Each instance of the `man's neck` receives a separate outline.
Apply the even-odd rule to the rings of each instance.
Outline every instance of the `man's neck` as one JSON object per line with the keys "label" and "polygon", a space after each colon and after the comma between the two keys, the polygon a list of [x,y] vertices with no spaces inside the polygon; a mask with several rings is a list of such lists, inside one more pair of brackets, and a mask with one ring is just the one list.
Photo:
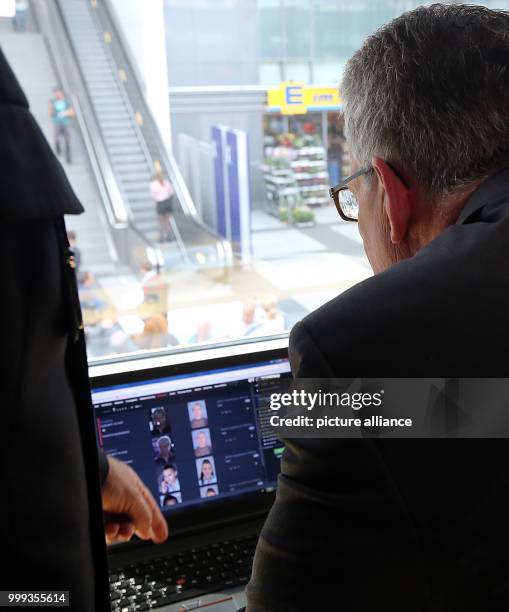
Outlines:
{"label": "man's neck", "polygon": [[414,224],[419,228],[415,234],[411,246],[411,250],[415,253],[428,244],[437,237],[450,226],[455,224],[465,205],[473,193],[485,179],[481,179],[446,196],[437,199],[430,204],[429,200],[426,205],[422,207],[422,213],[424,217],[423,222]]}

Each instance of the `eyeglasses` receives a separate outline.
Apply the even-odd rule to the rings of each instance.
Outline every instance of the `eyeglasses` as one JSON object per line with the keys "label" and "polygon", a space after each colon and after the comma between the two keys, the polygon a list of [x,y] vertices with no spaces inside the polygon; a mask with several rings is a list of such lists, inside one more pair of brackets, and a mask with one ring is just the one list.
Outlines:
{"label": "eyeglasses", "polygon": [[348,184],[354,179],[360,176],[372,171],[372,166],[359,171],[348,177],[336,186],[329,189],[329,195],[333,200],[339,215],[343,220],[357,222],[358,220],[359,204],[353,192],[348,188]]}

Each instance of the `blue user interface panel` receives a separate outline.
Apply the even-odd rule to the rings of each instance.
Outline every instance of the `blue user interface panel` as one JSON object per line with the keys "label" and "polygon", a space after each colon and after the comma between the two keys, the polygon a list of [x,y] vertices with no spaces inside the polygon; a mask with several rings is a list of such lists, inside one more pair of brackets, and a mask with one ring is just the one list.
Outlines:
{"label": "blue user interface panel", "polygon": [[262,493],[274,489],[279,468],[282,446],[269,422],[270,415],[269,402],[270,394],[286,392],[292,380],[288,359],[277,359],[243,366],[199,372],[96,389],[92,391],[98,443],[109,455],[130,464],[165,509],[208,503],[211,498],[225,498],[258,491]]}

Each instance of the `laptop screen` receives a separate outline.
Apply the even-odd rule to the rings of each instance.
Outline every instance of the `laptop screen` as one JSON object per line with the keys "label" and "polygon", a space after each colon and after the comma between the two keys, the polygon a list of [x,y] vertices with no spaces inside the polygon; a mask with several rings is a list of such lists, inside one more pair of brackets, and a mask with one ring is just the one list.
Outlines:
{"label": "laptop screen", "polygon": [[98,442],[108,454],[131,465],[154,495],[166,513],[181,508],[209,504],[214,499],[230,499],[250,493],[271,491],[275,488],[282,447],[269,423],[269,398],[271,393],[286,391],[291,379],[289,363],[286,357],[224,368],[194,371],[165,378],[146,379],[92,390]]}

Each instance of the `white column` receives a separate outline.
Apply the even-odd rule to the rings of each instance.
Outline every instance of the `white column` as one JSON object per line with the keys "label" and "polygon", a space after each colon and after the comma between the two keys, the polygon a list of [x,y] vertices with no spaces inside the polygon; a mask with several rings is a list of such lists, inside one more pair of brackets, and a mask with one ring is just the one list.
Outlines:
{"label": "white column", "polygon": [[121,28],[122,35],[141,81],[147,103],[156,121],[167,150],[171,152],[171,137],[170,114],[168,87],[168,73],[164,5],[163,0],[151,0],[145,3],[138,0],[108,0],[116,18],[117,27]]}

